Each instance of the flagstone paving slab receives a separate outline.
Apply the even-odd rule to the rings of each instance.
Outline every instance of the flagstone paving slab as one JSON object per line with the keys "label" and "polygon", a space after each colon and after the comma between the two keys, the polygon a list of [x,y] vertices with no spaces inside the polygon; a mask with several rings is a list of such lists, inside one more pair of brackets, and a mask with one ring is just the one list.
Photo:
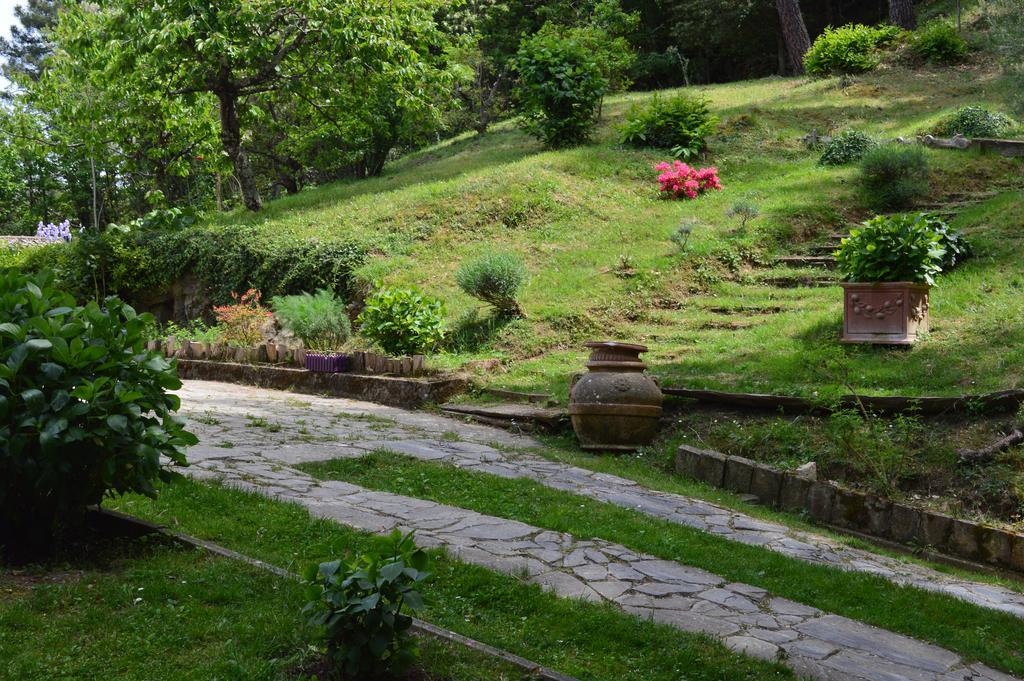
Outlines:
{"label": "flagstone paving slab", "polygon": [[203,442],[188,454],[193,461],[254,455],[287,464],[364,456],[373,451],[384,449],[422,460],[448,463],[465,469],[508,477],[531,479],[549,487],[570,492],[711,533],[733,541],[758,546],[811,563],[878,575],[895,583],[942,593],[985,607],[1024,618],[1024,594],[1003,587],[954,577],[920,565],[846,546],[836,540],[763,520],[702,500],[645,488],[629,479],[550,461],[530,452],[540,446],[533,438],[425,412],[411,412],[353,400],[309,396],[231,384],[188,381],[181,391],[182,413]]}

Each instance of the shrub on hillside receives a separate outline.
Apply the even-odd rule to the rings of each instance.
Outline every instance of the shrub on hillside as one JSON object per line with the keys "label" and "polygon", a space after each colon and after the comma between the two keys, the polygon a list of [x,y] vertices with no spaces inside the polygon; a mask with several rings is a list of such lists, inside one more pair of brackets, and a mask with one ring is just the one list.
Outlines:
{"label": "shrub on hillside", "polygon": [[867,152],[861,161],[859,180],[863,197],[868,205],[879,211],[896,210],[910,206],[913,202],[927,194],[928,190],[929,165],[924,150],[917,146],[889,145],[875,148]]}
{"label": "shrub on hillside", "polygon": [[44,546],[55,533],[77,522],[88,506],[99,504],[106,496],[131,492],[155,496],[154,481],[171,477],[162,457],[171,464],[185,465],[185,447],[197,441],[174,415],[180,400],[168,391],[181,387],[173,363],[145,350],[145,329],[154,323],[150,315],[137,315],[132,308],[115,298],[78,307],[71,296],[53,287],[45,274],[31,276],[9,271],[0,273],[0,463],[0,543],[8,551]]}
{"label": "shrub on hillside", "polygon": [[992,112],[980,106],[972,105],[959,108],[954,112],[940,120],[933,129],[933,134],[944,137],[949,137],[959,134],[969,138],[984,137],[998,137],[1004,134],[1014,126],[1015,122],[1006,115],[996,112]]}
{"label": "shrub on hillside", "polygon": [[263,328],[271,316],[271,312],[261,305],[261,291],[251,289],[240,295],[233,292],[231,297],[236,301],[234,304],[214,307],[213,312],[218,321],[222,339],[231,344],[245,346],[254,346],[264,339]]}
{"label": "shrub on hillside", "polygon": [[866,153],[877,146],[877,142],[870,136],[862,132],[852,130],[843,132],[833,137],[826,146],[819,160],[819,165],[833,166],[844,165],[861,160]]}
{"label": "shrub on hillside", "polygon": [[469,295],[493,306],[499,313],[511,316],[522,316],[522,311],[517,300],[518,294],[528,278],[527,271],[521,259],[514,255],[506,253],[496,253],[485,255],[463,264],[456,274],[456,280],[461,289]]}
{"label": "shrub on hillside", "polygon": [[910,50],[916,55],[923,60],[935,63],[951,64],[962,61],[968,50],[968,45],[955,26],[946,21],[939,19],[930,22],[919,28],[910,34],[909,39]]}
{"label": "shrub on hillside", "polygon": [[942,270],[945,253],[941,235],[935,230],[928,216],[921,214],[900,214],[889,216],[880,216],[868,221],[859,229],[851,230],[850,237],[843,239],[836,256],[840,271],[847,280],[860,282],[910,282],[934,284],[934,279]]}
{"label": "shrub on hillside", "polygon": [[344,302],[332,292],[322,289],[313,294],[305,293],[274,298],[271,305],[275,316],[286,329],[302,340],[305,347],[317,351],[330,351],[340,349],[351,336],[351,326]]}
{"label": "shrub on hillside", "polygon": [[706,145],[706,138],[716,130],[717,120],[712,114],[705,99],[680,94],[667,98],[662,98],[656,95],[647,107],[642,109],[634,106],[629,113],[625,122],[620,129],[620,143],[638,147],[652,147],[672,150],[674,157],[688,159],[702,152]]}
{"label": "shrub on hillside", "polygon": [[360,332],[388,353],[396,355],[409,355],[433,349],[444,337],[444,306],[441,300],[430,297],[413,287],[405,289],[395,288],[380,289],[368,298],[357,320],[360,325]]}
{"label": "shrub on hillside", "polygon": [[849,24],[838,28],[828,27],[814,42],[804,58],[804,65],[808,74],[822,76],[828,75],[861,73],[874,69],[878,63],[877,48],[893,41],[900,35],[898,27],[884,26],[871,27],[859,24]]}
{"label": "shrub on hillside", "polygon": [[353,559],[324,562],[306,571],[310,601],[302,611],[308,623],[321,630],[335,674],[344,679],[381,679],[401,677],[416,660],[417,650],[410,631],[413,619],[406,613],[421,610],[425,604],[418,587],[431,577],[428,554],[415,546],[412,534],[403,535],[396,529],[389,537],[378,539],[372,550]]}
{"label": "shrub on hillside", "polygon": [[515,59],[515,68],[519,76],[515,94],[515,99],[522,126],[549,147],[565,147],[582,143],[589,139],[596,121],[603,96],[608,92],[610,86],[593,51],[576,39],[559,35],[555,30],[546,28],[536,34],[523,40]]}
{"label": "shrub on hillside", "polygon": [[663,162],[655,166],[655,170],[660,172],[658,179],[661,195],[673,198],[693,199],[702,194],[712,190],[720,191],[722,187],[716,167],[696,168],[677,160],[672,163]]}

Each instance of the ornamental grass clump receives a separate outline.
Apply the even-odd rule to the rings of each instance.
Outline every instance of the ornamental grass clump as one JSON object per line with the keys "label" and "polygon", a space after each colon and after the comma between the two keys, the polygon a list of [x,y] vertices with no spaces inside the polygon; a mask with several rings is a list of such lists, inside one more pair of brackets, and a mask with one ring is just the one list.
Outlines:
{"label": "ornamental grass clump", "polygon": [[403,535],[396,529],[389,537],[377,539],[374,549],[353,559],[324,562],[307,570],[306,576],[310,601],[302,611],[308,623],[321,631],[335,678],[352,679],[375,679],[396,678],[408,671],[417,659],[418,650],[410,632],[413,620],[407,613],[421,610],[425,603],[418,587],[432,577],[428,555],[415,545],[412,533]]}
{"label": "ornamental grass clump", "polygon": [[863,198],[870,207],[877,211],[903,210],[928,193],[929,187],[929,165],[924,150],[916,146],[888,145],[869,150],[861,160],[859,181]]}
{"label": "ornamental grass clump", "polygon": [[517,299],[520,291],[528,279],[528,274],[525,266],[519,257],[508,253],[492,253],[464,263],[456,274],[456,280],[460,288],[469,295],[493,306],[500,314],[513,317],[523,316],[522,310]]}
{"label": "ornamental grass clump", "polygon": [[696,156],[705,149],[707,137],[716,131],[718,120],[711,112],[707,100],[680,94],[672,97],[663,98],[656,95],[647,107],[642,109],[634,106],[627,115],[627,119],[620,129],[619,143],[637,147],[647,147],[671,149],[675,158],[689,159]]}
{"label": "ornamental grass clump", "polygon": [[52,538],[80,524],[89,506],[100,504],[106,497],[129,493],[156,496],[154,481],[171,479],[170,465],[186,466],[185,448],[197,441],[175,414],[181,401],[171,391],[182,387],[173,362],[145,349],[146,334],[155,323],[150,315],[137,315],[131,307],[114,297],[79,307],[71,296],[53,287],[50,274],[26,275],[11,271],[0,272],[0,485],[0,550],[6,559],[16,552],[33,559],[34,552],[52,549]]}
{"label": "ornamental grass clump", "polygon": [[348,340],[351,334],[351,324],[347,314],[345,303],[332,292],[321,289],[314,294],[304,293],[298,295],[280,296],[273,299],[271,305],[275,316],[281,323],[283,327],[302,340],[305,347],[314,351],[327,352],[340,349]]}
{"label": "ornamental grass clump", "polygon": [[942,271],[947,258],[947,238],[939,227],[945,223],[923,213],[913,214],[906,213],[888,216],[879,216],[864,223],[860,229],[851,230],[850,237],[843,239],[835,255],[840,271],[847,280],[855,282],[908,282],[934,285],[936,276]]}
{"label": "ornamental grass clump", "polygon": [[953,24],[947,21],[939,19],[931,21],[910,34],[909,39],[909,45],[912,52],[921,59],[932,63],[953,64],[962,61],[968,51],[968,44]]}
{"label": "ornamental grass clump", "polygon": [[723,188],[716,167],[694,168],[683,162],[677,160],[670,163],[664,162],[655,166],[655,170],[661,172],[657,179],[659,183],[661,195],[673,198],[694,199],[700,195],[712,190],[719,191]]}

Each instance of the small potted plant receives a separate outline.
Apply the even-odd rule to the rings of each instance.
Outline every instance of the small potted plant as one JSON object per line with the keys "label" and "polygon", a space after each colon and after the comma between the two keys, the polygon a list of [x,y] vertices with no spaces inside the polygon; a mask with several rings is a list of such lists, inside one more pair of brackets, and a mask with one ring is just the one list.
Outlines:
{"label": "small potted plant", "polygon": [[332,373],[342,372],[348,369],[350,357],[340,351],[351,335],[351,326],[344,302],[328,290],[320,290],[313,294],[305,293],[298,295],[276,297],[272,302],[273,313],[286,329],[302,340],[305,347],[304,360],[305,368],[310,371]]}
{"label": "small potted plant", "polygon": [[862,228],[851,231],[850,237],[842,240],[840,248],[835,254],[839,268],[844,277],[844,319],[842,341],[848,343],[864,343],[910,345],[928,330],[929,291],[939,273],[956,263],[957,256],[964,255],[964,241],[939,219],[922,213],[881,216],[865,222]]}

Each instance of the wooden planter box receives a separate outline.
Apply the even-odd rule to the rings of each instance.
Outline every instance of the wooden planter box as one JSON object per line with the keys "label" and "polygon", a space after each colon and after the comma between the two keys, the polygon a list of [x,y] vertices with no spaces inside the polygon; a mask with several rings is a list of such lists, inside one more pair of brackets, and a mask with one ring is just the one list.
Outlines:
{"label": "wooden planter box", "polygon": [[906,282],[880,283],[841,283],[844,290],[844,317],[842,343],[867,343],[897,345],[912,345],[920,335],[928,331],[929,285]]}

